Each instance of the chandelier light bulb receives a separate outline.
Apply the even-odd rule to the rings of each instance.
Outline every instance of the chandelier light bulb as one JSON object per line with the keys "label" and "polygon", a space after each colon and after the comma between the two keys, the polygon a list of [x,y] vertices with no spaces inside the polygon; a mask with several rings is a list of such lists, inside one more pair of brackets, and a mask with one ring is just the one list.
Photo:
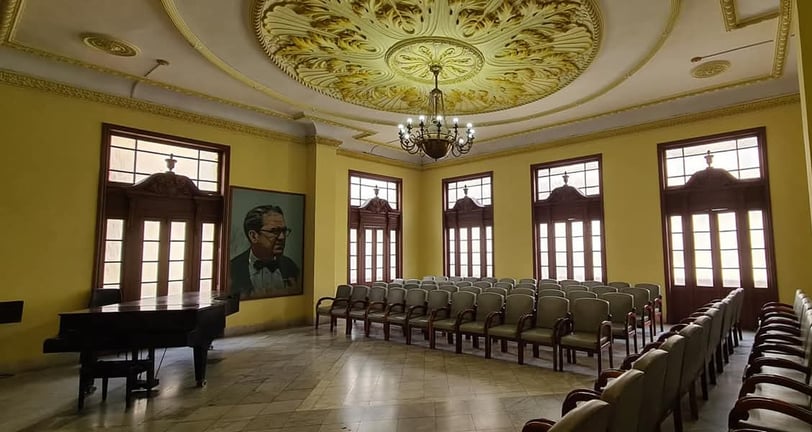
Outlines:
{"label": "chandelier light bulb", "polygon": [[466,127],[469,129],[473,127],[472,123],[467,123]]}
{"label": "chandelier light bulb", "polygon": [[459,123],[459,119],[455,117],[454,119],[453,117],[453,121],[454,125],[457,125]]}
{"label": "chandelier light bulb", "polygon": [[441,115],[437,115],[436,117],[436,121],[441,122],[443,120],[443,116]]}
{"label": "chandelier light bulb", "polygon": [[408,124],[411,125],[413,121],[413,119],[412,118],[408,118],[407,121]]}
{"label": "chandelier light bulb", "polygon": [[425,117],[424,115],[420,115],[419,118],[420,121],[423,122],[425,121]]}
{"label": "chandelier light bulb", "polygon": [[399,130],[402,131],[404,130],[404,126],[403,124],[399,124],[398,127]]}

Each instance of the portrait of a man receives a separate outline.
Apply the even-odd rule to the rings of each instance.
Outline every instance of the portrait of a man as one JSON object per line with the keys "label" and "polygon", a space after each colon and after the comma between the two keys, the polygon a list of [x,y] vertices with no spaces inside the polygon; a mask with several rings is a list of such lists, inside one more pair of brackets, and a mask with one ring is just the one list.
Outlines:
{"label": "portrait of a man", "polygon": [[[250,196],[268,192],[233,188],[232,207],[231,256],[229,274],[231,293],[240,295],[241,300],[302,294],[301,256],[302,248],[301,233],[303,213],[303,196],[288,194],[301,200],[301,210],[295,211],[297,220],[294,224],[287,216],[288,210],[282,207],[294,208],[293,203],[287,202],[288,206],[278,205],[267,201],[267,197],[257,197],[250,199],[244,195]],[[268,204],[253,205],[258,201],[264,201]]]}

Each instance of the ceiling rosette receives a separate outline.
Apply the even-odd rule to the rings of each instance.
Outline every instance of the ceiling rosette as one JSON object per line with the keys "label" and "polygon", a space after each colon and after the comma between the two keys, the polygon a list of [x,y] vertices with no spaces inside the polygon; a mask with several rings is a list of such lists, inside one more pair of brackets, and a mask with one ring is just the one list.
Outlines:
{"label": "ceiling rosette", "polygon": [[264,51],[276,66],[304,85],[334,98],[365,107],[399,113],[417,113],[426,106],[426,96],[434,84],[430,65],[442,66],[439,81],[444,90],[446,111],[455,115],[474,114],[503,110],[536,101],[563,88],[587,69],[598,51],[601,38],[600,13],[592,0],[439,1],[424,0],[255,0],[251,9],[255,34]]}

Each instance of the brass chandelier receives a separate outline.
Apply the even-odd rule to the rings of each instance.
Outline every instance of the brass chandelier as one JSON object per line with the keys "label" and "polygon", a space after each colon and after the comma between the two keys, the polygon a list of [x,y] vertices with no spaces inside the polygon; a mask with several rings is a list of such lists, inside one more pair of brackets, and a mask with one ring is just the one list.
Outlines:
{"label": "brass chandelier", "polygon": [[422,153],[436,160],[447,156],[450,150],[452,155],[457,156],[467,154],[471,149],[475,136],[475,131],[471,123],[467,123],[465,134],[460,137],[458,119],[454,118],[450,127],[444,123],[444,118],[445,111],[443,93],[438,87],[438,77],[442,67],[437,64],[432,64],[430,70],[434,76],[435,88],[429,93],[428,110],[431,116],[420,115],[418,124],[414,126],[412,118],[407,119],[406,125],[398,124],[400,143],[402,148],[411,154]]}

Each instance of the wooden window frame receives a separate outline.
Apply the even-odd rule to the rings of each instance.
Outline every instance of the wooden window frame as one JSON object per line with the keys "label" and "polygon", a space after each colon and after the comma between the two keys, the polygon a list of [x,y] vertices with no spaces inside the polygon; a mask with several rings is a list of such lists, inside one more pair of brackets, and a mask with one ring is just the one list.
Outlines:
{"label": "wooden window frame", "polygon": [[[480,275],[485,278],[488,274],[487,269],[487,256],[490,252],[492,263],[492,272],[489,277],[495,275],[496,266],[494,251],[487,249],[487,240],[486,227],[490,226],[492,235],[492,250],[495,244],[494,219],[493,214],[495,196],[493,192],[494,180],[493,171],[488,171],[442,179],[443,236],[443,268],[446,275],[460,275],[460,237],[455,235],[455,246],[454,250],[456,255],[455,263],[456,271],[452,273],[450,268],[449,243],[448,231],[453,228],[459,230],[460,228],[479,229],[480,233]],[[479,207],[475,205],[470,197],[464,197],[458,200],[452,209],[446,208],[448,203],[448,184],[454,182],[462,182],[466,180],[482,179],[489,176],[491,189],[490,199],[491,204]],[[467,253],[469,265],[473,267],[472,256],[472,250],[469,246]],[[468,241],[472,241],[470,235]]]}

